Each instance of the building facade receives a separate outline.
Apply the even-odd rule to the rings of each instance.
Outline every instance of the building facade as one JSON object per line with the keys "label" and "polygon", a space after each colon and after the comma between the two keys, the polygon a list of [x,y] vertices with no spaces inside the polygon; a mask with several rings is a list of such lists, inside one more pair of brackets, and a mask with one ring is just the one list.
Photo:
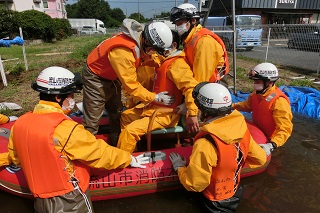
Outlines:
{"label": "building facade", "polygon": [[66,0],[0,0],[0,4],[6,5],[5,6],[9,9],[15,11],[21,12],[27,10],[35,10],[46,13],[47,14],[51,17],[54,18],[67,18],[67,16],[65,8]]}
{"label": "building facade", "polygon": [[[301,24],[320,23],[320,0],[235,0],[236,15],[249,14],[261,15],[262,19],[262,24]],[[212,9],[211,7],[210,16],[222,16],[231,15],[232,0],[213,0]]]}

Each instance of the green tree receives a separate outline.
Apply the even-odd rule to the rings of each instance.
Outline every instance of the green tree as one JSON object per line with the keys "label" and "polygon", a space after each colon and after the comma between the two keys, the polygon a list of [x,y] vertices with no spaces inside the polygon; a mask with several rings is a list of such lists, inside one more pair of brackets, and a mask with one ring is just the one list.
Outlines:
{"label": "green tree", "polygon": [[145,17],[141,14],[137,13],[133,13],[128,17],[142,23],[145,23],[147,21]]}
{"label": "green tree", "polygon": [[78,5],[77,3],[75,4],[71,4],[73,5],[67,4],[66,7],[67,17],[70,18],[77,18],[78,9]]}
{"label": "green tree", "polygon": [[3,8],[0,4],[0,39],[8,36],[9,37],[13,37],[17,35],[19,35],[19,28],[18,24],[17,17],[18,12],[10,10],[3,6]]}
{"label": "green tree", "polygon": [[166,12],[162,11],[159,15],[155,15],[154,19],[155,18],[169,18],[170,16],[170,12]]}
{"label": "green tree", "polygon": [[66,38],[72,35],[71,26],[68,20],[67,19],[55,18],[52,20],[54,21],[55,29],[55,38],[58,40],[63,40],[61,39]]}
{"label": "green tree", "polygon": [[68,18],[94,18],[103,21],[106,27],[118,27],[121,25],[122,21],[125,17],[124,13],[123,12],[120,8],[111,9],[109,3],[103,0],[80,0],[76,3],[72,5],[67,5],[66,10],[68,14]]}
{"label": "green tree", "polygon": [[34,10],[25,10],[27,11],[19,12],[17,16],[18,18],[19,26],[21,26],[23,30],[23,33],[24,39],[42,39],[46,41],[51,41],[54,37],[55,39],[55,24],[53,19],[48,15],[42,12]]}
{"label": "green tree", "polygon": [[101,20],[105,23],[107,20],[107,14],[111,11],[109,3],[104,1],[105,0],[79,0],[78,5],[77,18],[93,18]]}
{"label": "green tree", "polygon": [[122,20],[126,18],[126,16],[123,11],[119,8],[115,8],[111,10],[109,14],[111,17],[112,18],[118,20],[122,22]]}

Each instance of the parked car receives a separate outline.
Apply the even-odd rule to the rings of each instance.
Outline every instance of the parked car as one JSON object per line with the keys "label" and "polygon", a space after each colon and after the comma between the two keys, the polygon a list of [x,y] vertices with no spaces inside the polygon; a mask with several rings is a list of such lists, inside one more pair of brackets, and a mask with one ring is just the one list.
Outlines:
{"label": "parked car", "polygon": [[293,32],[289,34],[288,41],[287,46],[288,44],[288,48],[309,51],[320,51],[320,27],[318,26],[319,27],[314,27],[310,29],[297,29]]}
{"label": "parked car", "polygon": [[99,34],[103,34],[104,33],[96,30],[91,26],[83,26],[81,30],[80,29],[80,34],[85,35]]}

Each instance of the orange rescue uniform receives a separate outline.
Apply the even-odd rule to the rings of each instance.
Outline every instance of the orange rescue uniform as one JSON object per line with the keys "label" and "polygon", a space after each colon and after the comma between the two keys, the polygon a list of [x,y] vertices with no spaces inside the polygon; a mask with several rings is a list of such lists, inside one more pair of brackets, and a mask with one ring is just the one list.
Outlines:
{"label": "orange rescue uniform", "polygon": [[217,36],[211,36],[214,35],[206,30],[199,24],[199,25],[193,28],[183,43],[184,45],[184,50],[186,53],[188,62],[194,74],[194,78],[199,82],[208,81],[211,79],[212,82],[219,79],[213,79],[217,76],[216,69],[220,67],[226,66],[227,69],[229,69],[227,65],[227,57],[224,45],[220,45],[222,44],[214,38]]}
{"label": "orange rescue uniform", "polygon": [[[224,177],[227,178],[233,176],[232,171],[236,166],[236,161],[233,162],[228,157],[224,152],[226,150],[221,147],[232,147],[236,145],[236,143],[245,143],[241,146],[244,157],[247,154],[246,162],[250,168],[255,168],[264,165],[266,161],[266,155],[262,148],[252,139],[251,135],[247,135],[248,128],[243,115],[235,109],[232,113],[226,116],[211,120],[205,125],[201,129],[202,132],[210,133],[210,135],[214,135],[217,146],[216,148],[207,138],[200,138],[195,141],[190,159],[189,165],[186,167],[180,167],[178,170],[179,180],[186,190],[205,193],[206,197],[211,200],[221,199],[225,197],[216,193],[216,191],[222,184],[215,185],[217,182],[212,182],[212,178],[220,177],[220,179]],[[234,148],[229,148],[228,153],[232,152],[234,156],[236,153]],[[230,182],[226,186],[229,188],[234,183]],[[232,197],[232,192],[228,192],[228,196]],[[222,172],[219,174],[213,174],[217,171]],[[227,166],[225,171],[223,166]],[[222,157],[223,154],[226,158]]]}
{"label": "orange rescue uniform", "polygon": [[263,94],[257,94],[254,92],[249,95],[248,99],[242,102],[232,104],[232,108],[242,111],[251,112],[252,110],[253,121],[265,134],[270,141],[276,143],[278,147],[282,146],[286,142],[290,136],[292,132],[293,127],[292,118],[293,116],[291,110],[290,103],[288,98],[278,87],[274,85]]}
{"label": "orange rescue uniform", "polygon": [[110,63],[108,56],[110,52],[113,48],[119,47],[123,47],[127,48],[131,50],[136,60],[135,67],[137,68],[140,64],[140,50],[135,41],[131,38],[120,32],[119,34],[105,40],[98,45],[95,49],[91,51],[87,58],[87,64],[91,71],[102,78],[110,80],[114,80],[118,78],[118,77]]}
{"label": "orange rescue uniform", "polygon": [[228,74],[229,70],[229,65],[227,52],[224,43],[220,37],[211,31],[206,28],[203,28],[196,32],[191,41],[187,43],[184,49],[186,53],[187,59],[191,67],[193,67],[195,58],[195,50],[199,40],[204,36],[207,35],[211,36],[215,40],[220,44],[223,50],[223,57],[224,63],[222,66],[216,67],[212,76],[210,77],[209,82],[215,82],[221,80],[224,76]]}
{"label": "orange rescue uniform", "polygon": [[[195,141],[208,135],[213,139],[214,145],[217,150],[219,158],[216,167],[212,167],[212,174],[209,186],[202,192],[206,198],[212,201],[217,201],[227,199],[232,197],[235,193],[238,188],[240,181],[240,172],[246,158],[248,154],[248,149],[250,142],[250,133],[248,128],[240,142],[233,145],[227,144],[220,139],[216,136],[207,132],[201,132],[196,135]],[[236,148],[240,148],[240,153]]]}
{"label": "orange rescue uniform", "polygon": [[[67,163],[62,153],[63,149],[59,152],[55,149],[55,142],[52,138],[52,135],[55,129],[60,123],[68,118],[61,113],[55,112],[56,113],[40,114],[28,113],[20,117],[16,122],[14,126],[15,133],[13,139],[15,142],[15,147],[29,187],[34,196],[34,197],[47,198],[58,196],[68,193],[74,190],[73,181],[77,180],[80,188],[84,192],[88,189],[90,176],[88,168],[83,164],[76,162],[74,163],[73,174],[69,174],[67,169]],[[33,129],[38,131],[29,131]]]}

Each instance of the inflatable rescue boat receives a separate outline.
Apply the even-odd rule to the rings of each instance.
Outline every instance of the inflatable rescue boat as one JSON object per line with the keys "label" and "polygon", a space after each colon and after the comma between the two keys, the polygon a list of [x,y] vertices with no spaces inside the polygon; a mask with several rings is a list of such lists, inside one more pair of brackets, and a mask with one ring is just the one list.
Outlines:
{"label": "inflatable rescue boat", "polygon": [[[150,161],[145,169],[128,167],[121,169],[107,170],[91,169],[90,187],[90,191],[93,201],[121,198],[164,191],[179,189],[183,187],[180,183],[177,175],[172,168],[172,165],[168,157],[171,152],[175,152],[185,157],[188,161],[192,151],[192,146],[171,148],[146,152],[136,152],[132,154],[136,156],[143,153],[146,156],[150,156]],[[33,198],[28,188],[22,169],[18,169],[15,171],[6,167],[0,167],[0,189],[15,195],[32,199]],[[11,122],[0,126],[0,153],[7,152],[8,138],[10,134],[10,130],[14,122]],[[265,171],[271,159],[271,156],[269,156],[265,165],[261,167],[254,169],[249,168],[246,164],[242,170],[241,177],[245,177],[255,175]],[[248,126],[253,137],[257,143],[262,144],[268,142],[262,131],[248,122]],[[99,135],[100,138],[104,136]]]}

